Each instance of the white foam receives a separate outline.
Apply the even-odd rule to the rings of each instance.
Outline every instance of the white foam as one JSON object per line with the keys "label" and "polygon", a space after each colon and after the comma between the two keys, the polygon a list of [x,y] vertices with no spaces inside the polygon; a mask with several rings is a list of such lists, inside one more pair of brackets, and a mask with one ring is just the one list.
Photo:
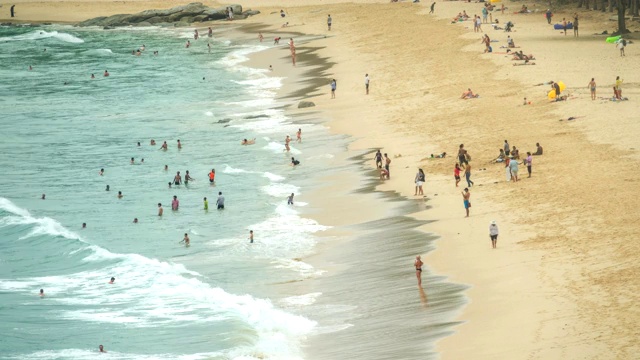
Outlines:
{"label": "white foam", "polygon": [[224,166],[223,173],[232,174],[247,173],[251,173],[251,171],[246,171],[248,170],[234,168],[228,165],[229,164],[224,164],[225,168]]}
{"label": "white foam", "polygon": [[113,55],[113,53],[111,49],[95,49],[91,50],[88,50],[83,53],[88,54],[90,55],[93,54],[102,56],[106,56]]}
{"label": "white foam", "polygon": [[[265,50],[269,48],[268,46],[256,45],[250,46],[245,46],[231,52],[216,62],[220,65],[224,67],[230,71],[246,71],[247,67],[237,67],[235,66],[250,59],[248,57],[249,54]],[[229,42],[227,45],[231,43]]]}
{"label": "white foam", "polygon": [[49,38],[54,38],[61,41],[71,43],[84,43],[84,40],[73,35],[66,33],[60,33],[57,31],[53,31],[49,32],[42,30],[37,30],[32,32],[23,34],[5,37],[1,37],[0,41],[20,41],[39,40]]}
{"label": "white foam", "polygon": [[206,116],[210,116],[210,117],[214,115],[213,112],[209,111],[206,111],[205,114]]}
{"label": "white foam", "polygon": [[303,295],[295,296],[288,297],[281,300],[284,305],[305,306],[314,304],[319,296],[323,294],[320,292],[314,292],[316,293],[311,293]]}
{"label": "white foam", "polygon": [[45,360],[56,359],[94,359],[98,357],[106,359],[123,360],[137,359],[148,360],[201,360],[224,356],[225,354],[221,352],[216,352],[176,355],[174,354],[157,354],[149,355],[124,353],[113,350],[109,345],[105,345],[105,349],[108,353],[98,354],[97,345],[95,349],[72,349],[50,350],[40,351],[28,354],[23,354],[5,357],[5,359]]}
{"label": "white foam", "polygon": [[273,197],[285,198],[292,193],[298,195],[300,188],[296,186],[291,184],[281,183],[276,182],[262,187],[262,191]]}
{"label": "white foam", "polygon": [[[270,142],[265,146],[262,148],[268,150],[276,154],[285,152],[285,149],[284,142],[282,143],[274,141]],[[301,154],[301,151],[295,148],[290,145],[290,149],[289,154],[297,155]]]}
{"label": "white foam", "polygon": [[262,176],[267,178],[272,181],[275,182],[281,181],[285,179],[285,177],[275,174],[269,172],[265,172]]}

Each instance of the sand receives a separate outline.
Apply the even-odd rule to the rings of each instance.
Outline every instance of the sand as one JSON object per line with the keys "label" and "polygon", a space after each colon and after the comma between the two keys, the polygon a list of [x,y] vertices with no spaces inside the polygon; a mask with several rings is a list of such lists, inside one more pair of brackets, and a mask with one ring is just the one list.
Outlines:
{"label": "sand", "polygon": [[[492,43],[496,53],[483,55],[480,35],[473,32],[469,22],[450,24],[450,19],[460,11],[480,14],[481,3],[437,2],[435,15],[428,15],[428,3],[349,2],[313,0],[247,1],[242,4],[263,11],[243,23],[263,23],[266,41],[277,34],[295,31],[307,35],[304,43],[333,66],[328,69],[282,70],[288,50],[283,47],[275,74],[289,76],[286,91],[305,91],[317,106],[311,110],[291,110],[292,115],[312,111],[330,119],[331,131],[353,135],[352,151],[380,148],[392,157],[391,179],[380,184],[380,191],[393,191],[420,202],[426,199],[413,196],[413,179],[418,166],[426,171],[425,194],[430,208],[412,216],[436,221],[423,226],[422,230],[441,236],[436,249],[425,257],[426,266],[470,286],[467,305],[458,316],[462,323],[452,335],[437,342],[442,359],[480,358],[633,358],[638,349],[640,310],[635,304],[639,290],[637,257],[639,232],[633,184],[640,178],[635,140],[640,132],[637,101],[640,63],[634,45],[627,47],[627,57],[621,58],[615,47],[590,34],[616,28],[606,14],[581,10],[580,39],[551,30],[541,13],[493,15],[502,22],[514,21],[516,31],[510,34],[482,27],[498,43]],[[173,6],[174,2],[15,2],[22,20],[78,21],[87,17]],[[506,183],[503,165],[491,163],[506,138],[523,152],[535,150],[535,142],[541,142],[546,155],[534,158],[532,178],[526,178],[526,168],[520,167],[521,182]],[[460,189],[453,184],[454,155],[462,142],[472,155],[473,177],[471,218],[465,218]],[[363,222],[368,213],[364,209],[355,217],[353,206],[315,216],[329,226]],[[500,54],[509,34],[526,54],[534,53],[536,66],[514,66],[510,55]],[[609,97],[617,75],[624,79],[623,95],[630,101],[591,100],[586,86],[593,76],[598,84],[598,96]],[[549,80],[564,80],[571,100],[552,104],[546,97],[549,86],[534,86]],[[496,220],[501,230],[497,250],[491,249],[488,233],[489,221]],[[461,92],[469,87],[481,95],[479,99],[459,100]],[[329,82],[333,77],[339,82],[335,101],[329,98]],[[371,74],[371,95],[364,95],[364,73]],[[571,18],[575,8],[557,12],[554,19]],[[446,151],[451,157],[429,160],[429,154]],[[326,31],[326,14],[333,16],[333,30]],[[288,17],[283,21],[275,12],[286,8]],[[297,76],[306,77],[306,87],[297,83]],[[412,272],[412,257],[407,258],[407,272]],[[279,27],[286,20],[291,24],[286,30]],[[304,64],[304,54],[299,52],[298,62]],[[308,91],[317,84],[325,84],[316,91]],[[522,105],[524,96],[533,104]]]}

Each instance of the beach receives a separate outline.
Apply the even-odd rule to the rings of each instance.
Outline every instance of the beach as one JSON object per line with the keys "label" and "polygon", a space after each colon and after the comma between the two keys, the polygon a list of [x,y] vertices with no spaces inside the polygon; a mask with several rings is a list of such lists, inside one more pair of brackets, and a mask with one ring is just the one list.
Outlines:
{"label": "beach", "polygon": [[[313,306],[340,304],[359,316],[331,325],[341,330],[310,335],[305,354],[309,358],[374,357],[365,351],[378,348],[378,358],[414,358],[425,352],[435,358],[632,358],[638,347],[636,296],[638,268],[634,261],[638,231],[632,184],[638,181],[638,151],[633,143],[640,126],[635,122],[638,61],[633,45],[622,59],[614,46],[591,34],[614,29],[606,14],[577,10],[581,17],[580,38],[550,29],[542,15],[545,9],[529,14],[493,11],[492,18],[516,23],[512,34],[482,26],[495,42],[493,54],[482,54],[484,46],[469,21],[450,24],[456,13],[480,14],[481,3],[437,2],[435,14],[429,15],[429,4],[304,1],[248,1],[241,5],[262,11],[260,15],[219,27],[243,27],[262,32],[268,45],[276,35],[295,38],[298,49],[298,67],[288,71],[288,48],[283,46],[250,56],[249,66],[261,68],[274,64],[274,75],[284,78],[279,94],[289,104],[288,115],[306,121],[323,120],[334,136],[348,135],[348,153],[328,162],[328,167],[349,162],[361,169],[354,175],[353,167],[339,168],[329,177],[315,176],[316,189],[304,199],[310,204],[305,213],[322,225],[332,226],[313,253],[302,259],[326,273],[285,290],[292,293],[322,292]],[[58,3],[46,16],[34,11],[32,21],[79,21],[80,17],[173,6],[166,2],[139,2],[122,3],[121,8],[105,10],[113,3]],[[536,142],[544,146],[544,155],[534,157],[532,177],[527,179],[525,166],[520,167],[521,182],[505,182],[504,164],[494,162],[505,139],[522,151],[535,151]],[[464,178],[456,189],[452,175],[459,143],[469,151],[472,167],[471,216],[465,219],[461,193],[466,184]],[[504,48],[508,34],[525,53],[535,55],[535,65],[518,67]],[[374,149],[380,149],[391,157],[391,179],[380,182],[373,160]],[[550,102],[547,97],[550,80],[567,83],[568,101]],[[414,256],[424,255],[424,294],[415,288]],[[418,167],[426,171],[425,198],[414,196],[414,177]],[[629,101],[609,101],[616,75],[624,79],[623,94]],[[488,232],[489,223],[495,220],[501,229],[497,249],[491,249]],[[587,84],[593,76],[598,84],[598,100],[590,100]],[[463,101],[459,96],[468,87],[481,96]],[[300,99],[315,102],[312,109],[294,109]],[[572,17],[575,9],[557,12],[553,21]],[[330,99],[330,79],[337,79],[336,99]],[[371,76],[370,95],[365,95],[364,74]],[[53,3],[24,3],[23,14],[29,15],[29,6]],[[334,18],[331,32],[325,27],[328,13]],[[66,16],[77,5],[85,8],[82,13]],[[448,153],[444,159],[430,158],[430,154]],[[277,14],[282,7],[288,12],[284,20]],[[257,32],[245,36],[257,41]],[[321,345],[331,340],[333,348]]]}

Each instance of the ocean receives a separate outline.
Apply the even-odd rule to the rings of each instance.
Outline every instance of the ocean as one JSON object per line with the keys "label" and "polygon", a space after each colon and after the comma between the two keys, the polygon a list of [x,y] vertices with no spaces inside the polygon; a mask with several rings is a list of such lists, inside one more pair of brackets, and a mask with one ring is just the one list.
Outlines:
{"label": "ocean", "polygon": [[[322,125],[293,123],[275,98],[282,81],[267,74],[265,69],[252,69],[239,64],[263,46],[225,40],[221,34],[195,41],[189,29],[138,28],[106,31],[53,25],[37,27],[0,27],[0,131],[3,137],[0,147],[3,178],[0,187],[0,357],[20,359],[92,359],[101,343],[113,359],[302,359],[302,342],[319,327],[317,321],[297,310],[318,294],[283,295],[273,286],[318,276],[323,272],[298,259],[314,252],[319,233],[329,228],[301,215],[308,177],[323,167],[334,157],[326,152],[325,144],[344,142],[343,138],[329,134]],[[168,187],[177,170],[194,178],[188,185]],[[288,133],[294,138],[290,154],[284,152],[283,140]],[[225,210],[217,210],[215,204],[219,191],[226,197]],[[256,138],[256,145],[240,146],[242,138]],[[217,171],[215,186],[208,183],[209,170]],[[174,194],[180,201],[179,211],[170,210]],[[301,166],[290,167],[290,156],[301,158]],[[303,143],[295,143],[295,132],[302,127]],[[185,233],[191,238],[190,248],[180,243]],[[287,195],[296,193],[294,205],[287,205]],[[162,203],[165,215],[157,217],[157,203]],[[248,243],[249,229],[255,232],[255,243]],[[145,49],[139,57],[130,53],[144,45]],[[203,197],[209,200],[209,210],[204,210]],[[165,140],[169,150],[159,150]],[[190,38],[192,47],[184,48]]]}

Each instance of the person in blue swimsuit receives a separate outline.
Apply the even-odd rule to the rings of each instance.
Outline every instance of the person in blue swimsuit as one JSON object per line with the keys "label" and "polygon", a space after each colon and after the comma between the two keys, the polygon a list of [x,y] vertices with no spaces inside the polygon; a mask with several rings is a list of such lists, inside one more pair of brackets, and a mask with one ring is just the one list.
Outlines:
{"label": "person in blue swimsuit", "polygon": [[466,211],[466,217],[469,217],[469,208],[471,207],[470,200],[470,193],[468,188],[465,188],[463,192],[461,193],[463,197],[464,206]]}

